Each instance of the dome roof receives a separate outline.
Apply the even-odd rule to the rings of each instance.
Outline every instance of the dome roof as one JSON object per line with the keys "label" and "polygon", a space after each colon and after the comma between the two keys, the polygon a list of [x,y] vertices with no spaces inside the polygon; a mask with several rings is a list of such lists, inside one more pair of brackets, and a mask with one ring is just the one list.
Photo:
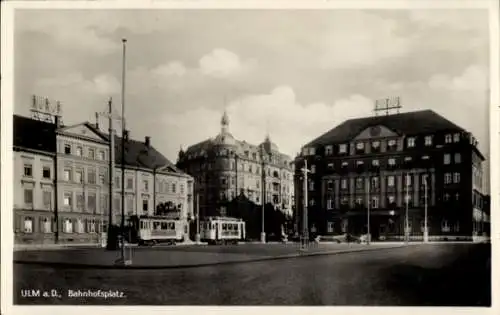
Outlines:
{"label": "dome roof", "polygon": [[217,145],[223,145],[234,146],[237,144],[237,140],[233,137],[231,133],[227,132],[221,132],[214,140],[214,144]]}

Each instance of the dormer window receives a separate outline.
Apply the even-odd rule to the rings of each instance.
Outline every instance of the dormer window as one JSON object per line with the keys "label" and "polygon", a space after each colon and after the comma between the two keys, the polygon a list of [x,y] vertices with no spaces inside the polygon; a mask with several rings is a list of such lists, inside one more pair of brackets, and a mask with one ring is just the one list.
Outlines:
{"label": "dormer window", "polygon": [[415,138],[413,137],[411,137],[407,139],[407,147],[415,147]]}
{"label": "dormer window", "polygon": [[460,140],[460,135],[459,133],[455,133],[453,137],[453,142],[459,142]]}
{"label": "dormer window", "polygon": [[333,146],[331,145],[329,145],[325,147],[325,154],[328,155],[332,155],[333,153]]}
{"label": "dormer window", "polygon": [[425,145],[427,146],[431,146],[432,144],[432,136],[426,136],[425,139]]}
{"label": "dormer window", "polygon": [[347,151],[347,144],[340,144],[339,147],[339,153],[346,153]]}

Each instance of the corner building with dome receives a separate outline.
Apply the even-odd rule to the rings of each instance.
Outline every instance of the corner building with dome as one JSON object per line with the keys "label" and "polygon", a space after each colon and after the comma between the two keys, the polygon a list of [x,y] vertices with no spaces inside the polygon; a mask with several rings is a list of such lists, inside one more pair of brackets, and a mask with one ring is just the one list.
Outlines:
{"label": "corner building with dome", "polygon": [[188,147],[185,151],[181,149],[178,158],[177,167],[193,176],[195,183],[194,192],[199,195],[199,212],[201,217],[217,215],[226,215],[225,204],[237,197],[244,197],[258,205],[271,203],[275,208],[289,215],[293,214],[294,196],[293,180],[294,164],[291,157],[279,152],[278,146],[271,141],[269,134],[261,144],[256,145],[235,139],[229,131],[229,117],[225,111],[220,121],[221,127],[220,133],[214,138],[210,138]]}

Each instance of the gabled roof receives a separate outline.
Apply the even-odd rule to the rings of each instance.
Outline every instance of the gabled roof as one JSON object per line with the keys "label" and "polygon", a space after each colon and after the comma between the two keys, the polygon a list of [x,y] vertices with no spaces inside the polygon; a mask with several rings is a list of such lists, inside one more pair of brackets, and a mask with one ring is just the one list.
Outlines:
{"label": "gabled roof", "polygon": [[56,124],[37,120],[30,118],[17,115],[14,115],[13,126],[13,147],[19,147],[56,154],[56,136],[55,138]]}
{"label": "gabled roof", "polygon": [[409,135],[428,134],[443,131],[464,131],[464,129],[431,110],[418,111],[396,114],[381,116],[375,116],[348,120],[327,132],[305,145],[306,147],[311,146],[349,142],[362,131],[371,126],[382,125],[390,129],[399,134]]}

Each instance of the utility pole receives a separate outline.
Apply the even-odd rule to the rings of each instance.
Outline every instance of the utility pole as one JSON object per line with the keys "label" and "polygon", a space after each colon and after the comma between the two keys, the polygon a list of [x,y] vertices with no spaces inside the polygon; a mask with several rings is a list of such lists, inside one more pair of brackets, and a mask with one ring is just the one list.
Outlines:
{"label": "utility pole", "polygon": [[304,159],[304,166],[301,170],[303,173],[304,182],[303,185],[304,192],[303,213],[303,235],[304,243],[307,244],[309,239],[308,230],[308,194],[307,190],[308,176],[307,174],[311,171],[307,169],[307,161],[308,160]]}

